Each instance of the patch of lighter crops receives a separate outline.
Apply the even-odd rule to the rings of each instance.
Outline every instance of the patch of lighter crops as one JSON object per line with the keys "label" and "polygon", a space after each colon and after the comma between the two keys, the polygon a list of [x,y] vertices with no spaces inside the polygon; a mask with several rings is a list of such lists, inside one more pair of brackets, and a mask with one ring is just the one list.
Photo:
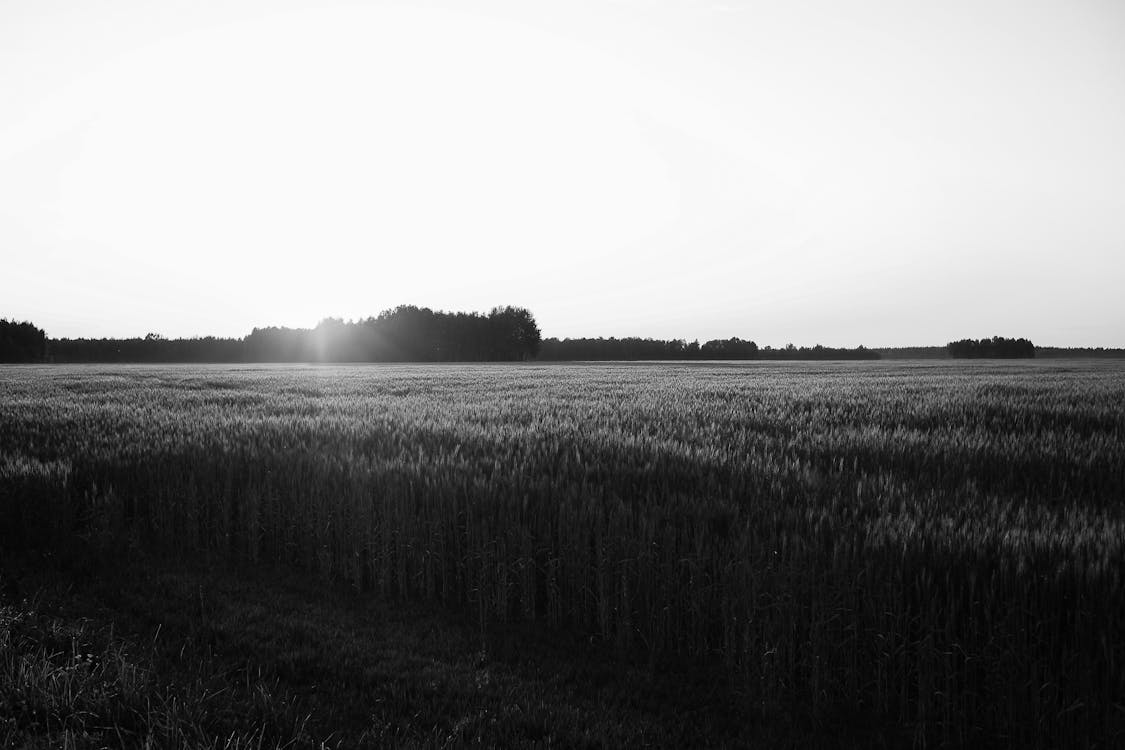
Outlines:
{"label": "patch of lighter crops", "polygon": [[921,549],[936,561],[942,555],[959,560],[989,561],[991,565],[1016,564],[1022,571],[1033,565],[1042,575],[1078,572],[1088,577],[1106,576],[1107,580],[1116,581],[1120,571],[1120,562],[1125,552],[1125,522],[1101,516],[1062,516],[1047,514],[996,512],[984,520],[975,517],[909,513],[880,515],[870,520],[864,530],[864,547],[870,551]]}
{"label": "patch of lighter crops", "polygon": [[37,478],[37,479],[56,478],[65,479],[71,470],[71,463],[68,459],[44,460],[23,454],[0,450],[0,479]]}

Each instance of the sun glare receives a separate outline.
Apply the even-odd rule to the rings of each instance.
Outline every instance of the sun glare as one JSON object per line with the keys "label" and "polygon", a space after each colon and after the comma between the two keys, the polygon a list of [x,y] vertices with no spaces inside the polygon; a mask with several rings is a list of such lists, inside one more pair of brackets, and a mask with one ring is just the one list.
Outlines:
{"label": "sun glare", "polygon": [[[110,249],[124,267],[145,266],[153,252],[197,259],[177,271],[174,286],[223,285],[237,279],[242,289],[226,289],[277,315],[278,295],[291,300],[287,321],[308,323],[308,315],[369,314],[374,300],[402,300],[451,295],[469,306],[494,303],[498,286],[523,284],[552,264],[565,269],[653,233],[677,212],[677,193],[641,122],[654,114],[636,111],[621,92],[644,87],[614,62],[549,33],[457,13],[340,9],[277,15],[193,32],[130,52],[74,85],[81,94],[63,103],[79,130],[80,154],[58,185],[57,206],[91,243]],[[459,285],[483,268],[494,282],[479,296]],[[529,251],[541,259],[528,265]]]}

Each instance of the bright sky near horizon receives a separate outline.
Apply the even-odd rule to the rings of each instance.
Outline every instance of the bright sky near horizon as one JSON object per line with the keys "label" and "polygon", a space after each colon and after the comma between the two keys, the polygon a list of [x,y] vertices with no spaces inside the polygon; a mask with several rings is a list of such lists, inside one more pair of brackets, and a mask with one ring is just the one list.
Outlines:
{"label": "bright sky near horizon", "polygon": [[324,317],[360,318],[403,303],[463,311],[510,303],[531,308],[546,336],[644,336],[706,340],[740,335],[764,345],[931,345],[971,336],[1025,336],[1042,345],[1125,346],[1125,3],[1115,0],[652,2],[306,2],[302,0],[110,1],[7,0],[0,5],[0,317],[32,320],[54,337],[243,335],[260,325],[311,326]]}

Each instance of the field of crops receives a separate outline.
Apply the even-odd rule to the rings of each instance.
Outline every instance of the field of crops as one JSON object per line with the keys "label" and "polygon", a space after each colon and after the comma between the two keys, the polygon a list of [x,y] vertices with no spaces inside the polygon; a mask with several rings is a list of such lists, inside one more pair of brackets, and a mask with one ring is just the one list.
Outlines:
{"label": "field of crops", "polygon": [[376,596],[434,601],[484,623],[525,620],[580,631],[619,648],[710,663],[745,691],[747,716],[783,712],[827,725],[870,722],[904,727],[919,743],[1113,747],[1125,740],[1125,364],[1103,362],[712,364],[247,367],[14,367],[0,370],[0,546],[74,551],[95,537],[173,556],[246,559],[298,568]]}

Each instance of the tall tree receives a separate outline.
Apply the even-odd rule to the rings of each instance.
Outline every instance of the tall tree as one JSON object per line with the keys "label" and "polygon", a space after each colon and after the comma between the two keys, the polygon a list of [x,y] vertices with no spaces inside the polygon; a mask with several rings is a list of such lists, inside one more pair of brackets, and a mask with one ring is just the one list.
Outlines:
{"label": "tall tree", "polygon": [[0,319],[0,362],[36,362],[45,360],[47,339],[45,332],[29,322],[19,322]]}

